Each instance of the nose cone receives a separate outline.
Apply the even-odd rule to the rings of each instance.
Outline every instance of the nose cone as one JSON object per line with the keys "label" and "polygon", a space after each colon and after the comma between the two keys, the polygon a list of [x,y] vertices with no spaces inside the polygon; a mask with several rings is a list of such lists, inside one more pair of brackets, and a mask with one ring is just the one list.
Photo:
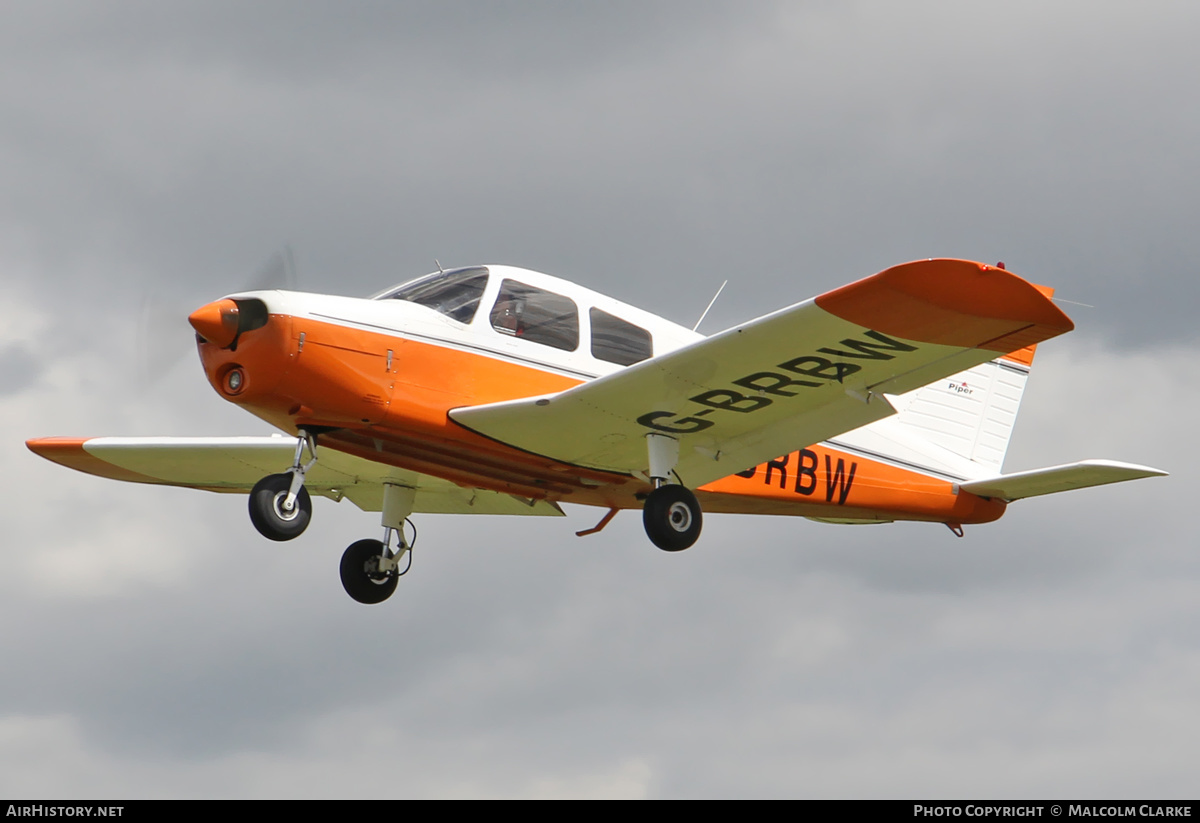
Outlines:
{"label": "nose cone", "polygon": [[237,305],[232,299],[222,299],[203,306],[192,313],[189,317],[189,322],[201,337],[223,349],[230,347],[237,337],[239,326],[239,310]]}

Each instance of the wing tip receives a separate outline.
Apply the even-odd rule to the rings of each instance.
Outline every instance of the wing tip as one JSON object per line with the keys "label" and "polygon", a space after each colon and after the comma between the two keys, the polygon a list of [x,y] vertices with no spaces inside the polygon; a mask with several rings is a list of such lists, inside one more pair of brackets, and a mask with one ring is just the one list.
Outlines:
{"label": "wing tip", "polygon": [[71,469],[96,476],[129,482],[150,483],[162,483],[157,479],[113,464],[88,452],[85,446],[92,438],[68,437],[42,437],[25,440],[27,448],[34,453],[50,461]]}
{"label": "wing tip", "polygon": [[1075,329],[1073,321],[1047,297],[1043,290],[1005,269],[972,261],[949,258],[932,258],[898,265],[815,298],[821,309],[861,326],[914,341],[993,350],[1006,354]]}
{"label": "wing tip", "polygon": [[1137,472],[1137,477],[1130,477],[1130,479],[1139,479],[1145,477],[1164,476],[1170,476],[1169,472],[1160,469],[1139,464],[1135,464],[1106,459],[1090,459],[1081,461],[1076,465],[1105,468],[1127,472],[1131,475]]}
{"label": "wing tip", "polygon": [[31,438],[24,441],[27,448],[34,453],[58,463],[57,457],[67,457],[84,453],[83,445],[91,438],[67,437],[45,437]]}

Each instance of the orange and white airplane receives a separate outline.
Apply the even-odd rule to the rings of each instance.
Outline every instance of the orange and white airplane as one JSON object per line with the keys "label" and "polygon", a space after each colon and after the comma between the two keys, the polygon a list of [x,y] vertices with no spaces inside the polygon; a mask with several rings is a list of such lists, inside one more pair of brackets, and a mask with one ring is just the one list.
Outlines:
{"label": "orange and white airplane", "polygon": [[562,515],[562,501],[606,508],[594,534],[622,509],[641,509],[648,538],[666,552],[689,548],[701,533],[702,511],[800,516],[844,525],[912,520],[944,523],[961,537],[963,525],[996,521],[1011,500],[1166,473],[1153,468],[1096,460],[1006,475],[1001,467],[1037,343],[1074,328],[1049,294],[998,266],[935,258],[902,265],[709,337],[569,282],[516,267],[488,266],[440,271],[365,299],[272,290],[234,294],[197,309],[189,318],[208,379],[218,394],[286,432],[289,436],[221,438],[37,438],[26,443],[36,453],[73,469],[119,480],[249,494],[250,519],[267,539],[290,540],[303,532],[311,517],[310,493],[382,513],[383,540],[359,540],[346,549],[340,565],[343,587],[357,602],[378,603],[392,595],[412,544],[404,526],[413,513]]}

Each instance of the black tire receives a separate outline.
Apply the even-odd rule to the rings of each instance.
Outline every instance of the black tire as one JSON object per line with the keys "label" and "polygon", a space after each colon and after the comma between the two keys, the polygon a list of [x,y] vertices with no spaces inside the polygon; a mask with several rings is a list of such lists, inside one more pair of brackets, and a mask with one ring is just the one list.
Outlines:
{"label": "black tire", "polygon": [[384,601],[392,595],[398,585],[398,576],[394,574],[382,573],[375,570],[384,550],[384,544],[380,540],[364,539],[351,544],[344,552],[340,564],[340,575],[342,584],[345,590],[355,601],[365,604],[376,604]]}
{"label": "black tire", "polygon": [[255,527],[263,536],[275,541],[286,541],[296,538],[305,531],[311,519],[312,503],[307,489],[302,486],[297,495],[292,512],[285,512],[281,506],[290,489],[291,473],[266,476],[256,484],[250,494],[248,503],[250,518]]}
{"label": "black tire", "polygon": [[681,551],[693,545],[699,537],[702,526],[702,516],[700,507],[693,493],[682,485],[664,485],[651,492],[644,503],[643,520],[646,533],[652,542],[660,549],[671,552]]}

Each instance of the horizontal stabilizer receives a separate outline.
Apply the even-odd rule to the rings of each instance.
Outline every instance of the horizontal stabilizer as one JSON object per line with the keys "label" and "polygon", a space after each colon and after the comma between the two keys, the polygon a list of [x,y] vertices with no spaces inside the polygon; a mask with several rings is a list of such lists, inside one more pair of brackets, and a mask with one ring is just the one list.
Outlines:
{"label": "horizontal stabilizer", "polygon": [[1088,460],[1075,463],[986,478],[959,484],[960,489],[983,497],[998,498],[1008,501],[1154,476],[1167,476],[1167,472],[1144,466],[1105,460]]}

